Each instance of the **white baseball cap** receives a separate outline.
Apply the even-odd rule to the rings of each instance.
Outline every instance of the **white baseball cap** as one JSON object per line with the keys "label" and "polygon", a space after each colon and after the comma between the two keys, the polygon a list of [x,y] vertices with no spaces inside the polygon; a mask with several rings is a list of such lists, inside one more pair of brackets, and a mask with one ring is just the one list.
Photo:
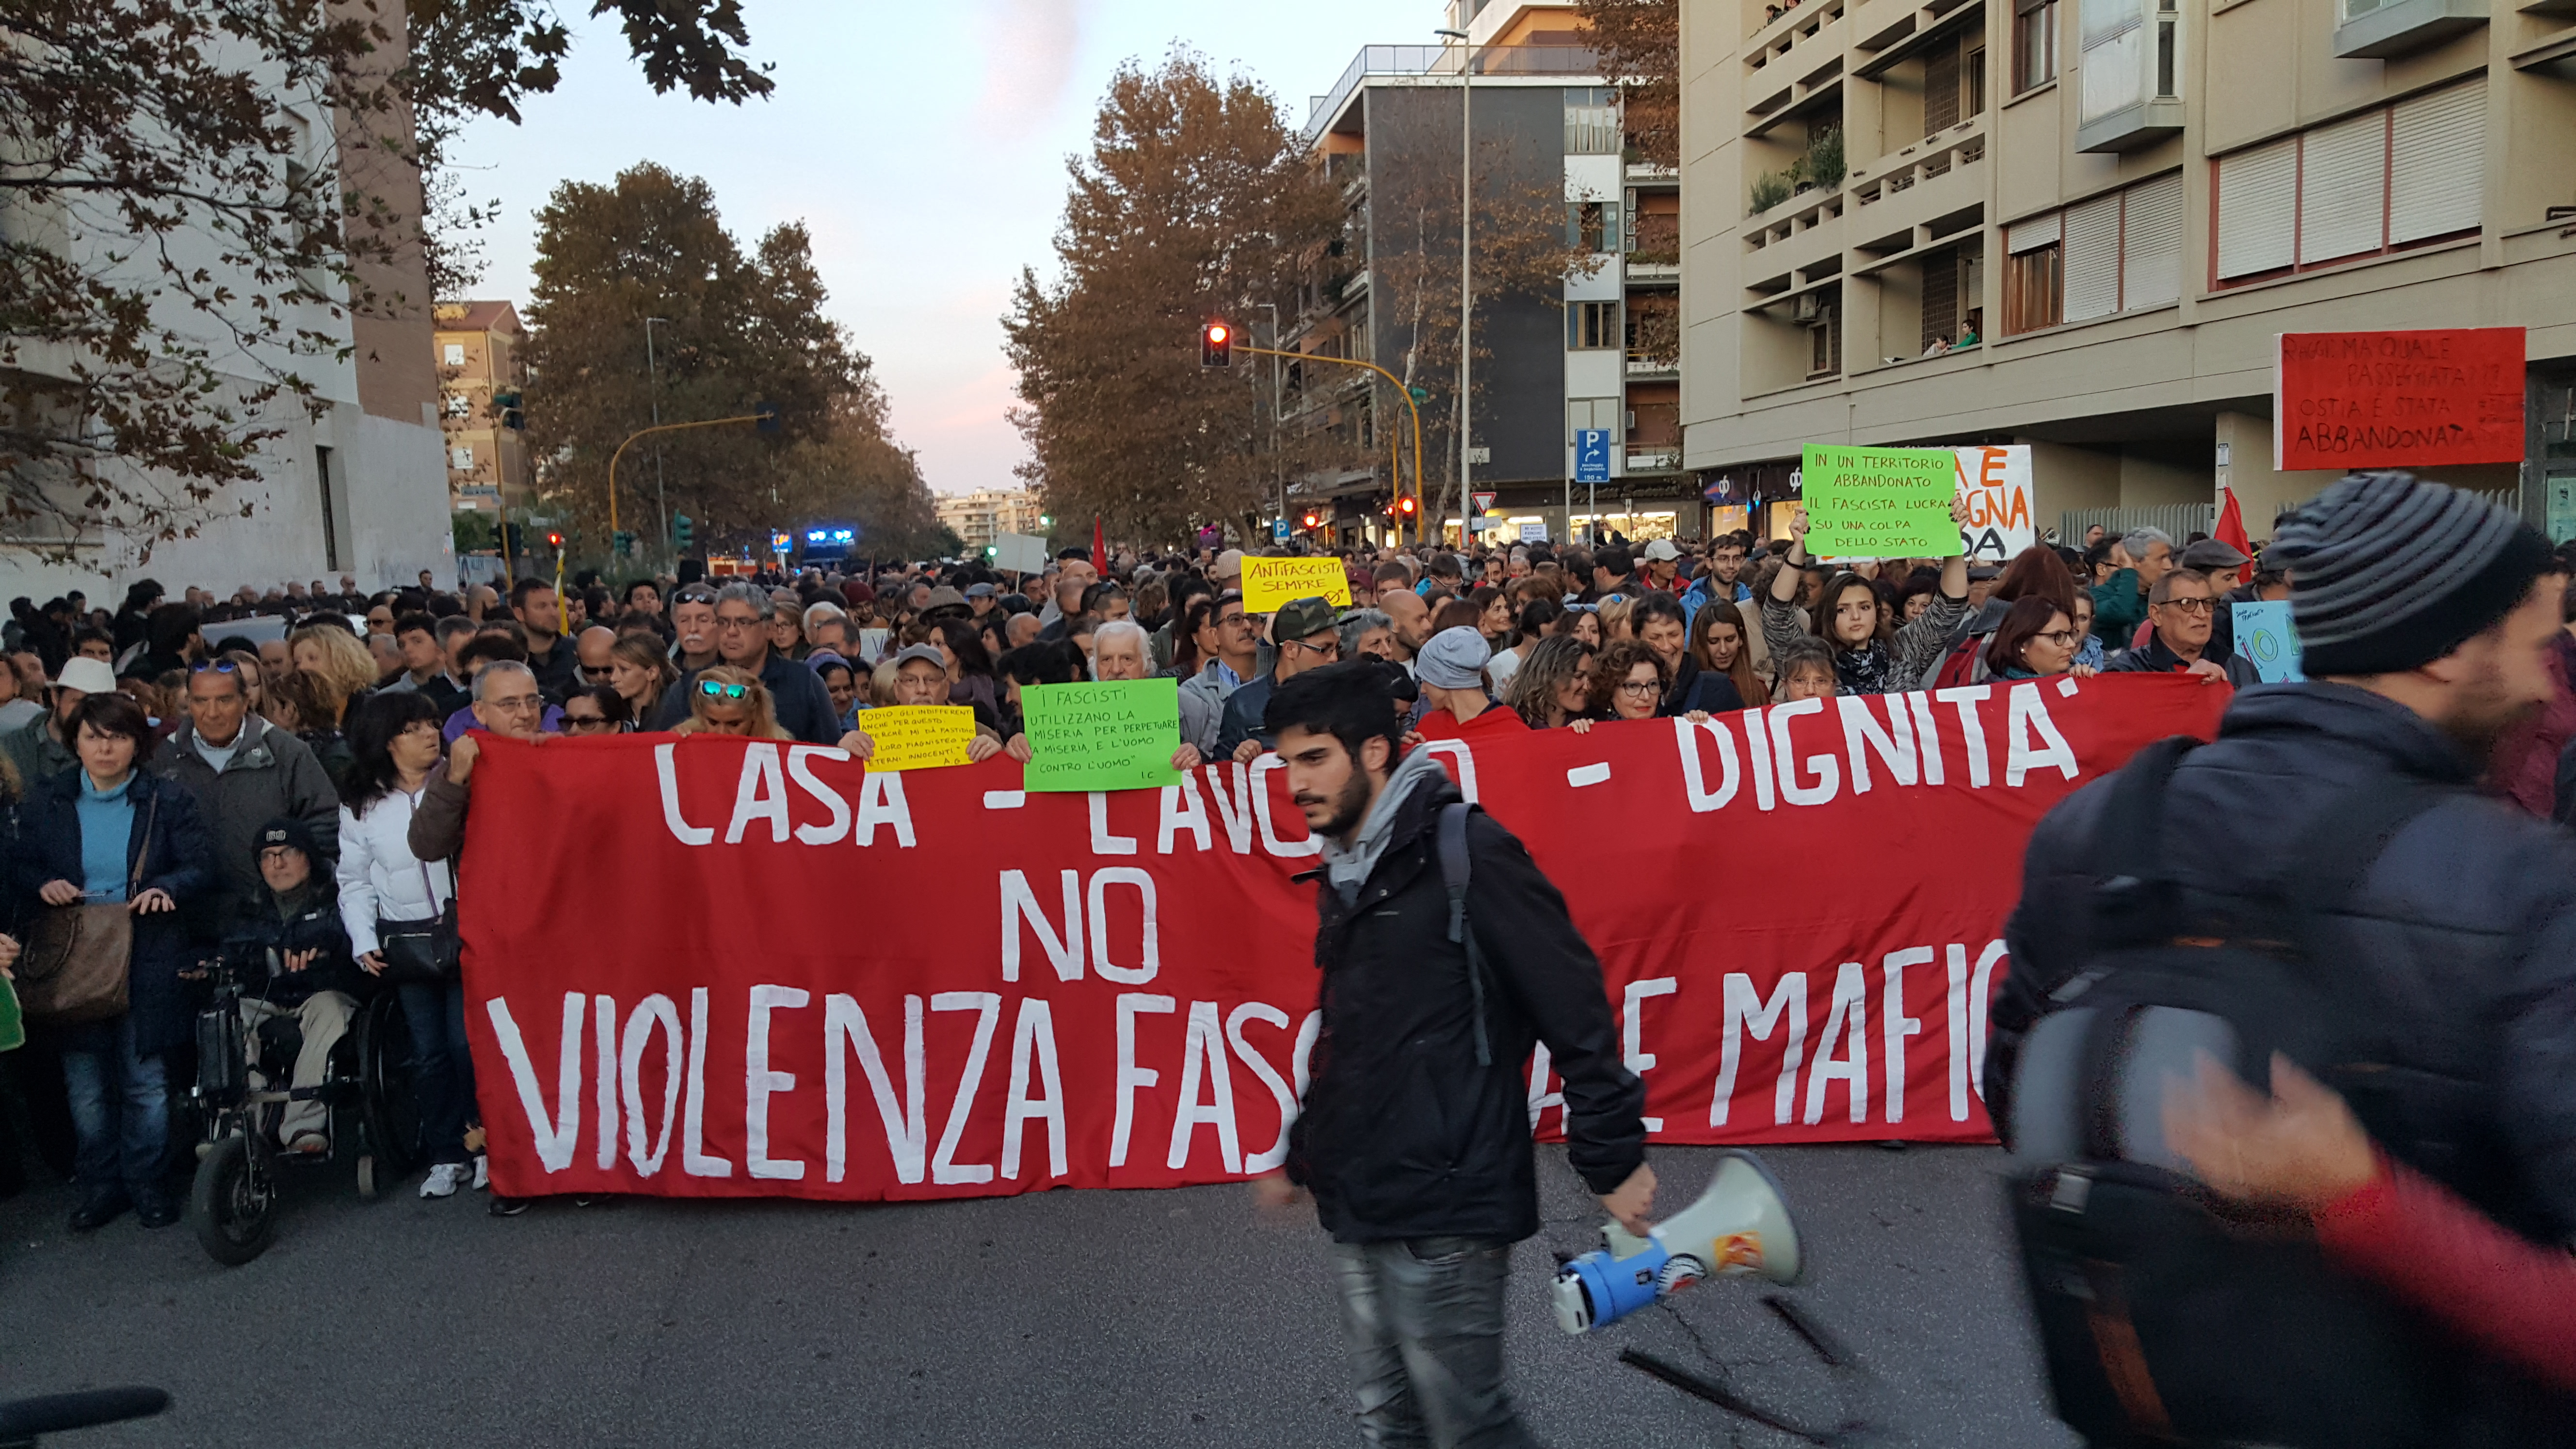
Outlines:
{"label": "white baseball cap", "polygon": [[1663,562],[1676,561],[1679,557],[1679,552],[1675,544],[1669,539],[1658,538],[1648,543],[1644,550],[1644,556],[1648,561]]}

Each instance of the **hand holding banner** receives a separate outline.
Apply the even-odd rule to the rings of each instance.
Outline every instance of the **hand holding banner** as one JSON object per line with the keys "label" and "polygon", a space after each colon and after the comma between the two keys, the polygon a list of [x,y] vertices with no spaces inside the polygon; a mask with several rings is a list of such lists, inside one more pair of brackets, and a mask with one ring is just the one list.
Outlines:
{"label": "hand holding banner", "polygon": [[875,744],[866,768],[873,774],[969,764],[968,748],[975,736],[973,709],[967,706],[895,706],[865,710],[856,722]]}
{"label": "hand holding banner", "polygon": [[1328,557],[1248,557],[1243,560],[1244,609],[1248,614],[1267,615],[1298,598],[1321,597],[1337,607],[1346,608],[1351,604],[1348,576],[1340,559]]}
{"label": "hand holding banner", "polygon": [[1861,449],[1807,445],[1802,452],[1802,490],[1810,525],[1805,547],[1815,556],[1876,558],[1947,557],[1959,552],[1959,532],[1949,513],[1957,490],[1958,458],[1952,449]]}
{"label": "hand holding banner", "polygon": [[1080,792],[1156,788],[1180,782],[1170,763],[1180,744],[1176,679],[1160,679],[1024,687],[1021,694],[1025,729],[1033,751],[1024,771],[1024,789],[1033,792]]}

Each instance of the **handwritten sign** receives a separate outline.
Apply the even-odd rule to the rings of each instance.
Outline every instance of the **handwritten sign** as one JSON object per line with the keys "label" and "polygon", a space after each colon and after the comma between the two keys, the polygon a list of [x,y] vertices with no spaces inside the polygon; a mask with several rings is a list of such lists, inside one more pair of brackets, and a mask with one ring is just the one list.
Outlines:
{"label": "handwritten sign", "polygon": [[1243,561],[1244,610],[1250,614],[1268,615],[1297,598],[1322,597],[1337,607],[1348,607],[1351,602],[1348,576],[1341,560],[1329,557],[1246,557]]}
{"label": "handwritten sign", "polygon": [[967,750],[977,731],[971,706],[893,706],[862,711],[856,723],[873,741],[874,749],[866,768],[881,773],[969,764]]}
{"label": "handwritten sign", "polygon": [[1033,751],[1024,771],[1024,789],[1034,792],[1082,792],[1153,788],[1180,782],[1170,763],[1180,743],[1176,679],[1160,679],[1022,687],[1024,725]]}
{"label": "handwritten sign", "polygon": [[2037,543],[2033,519],[2031,449],[2027,444],[1955,447],[1958,492],[1965,502],[1968,516],[1957,528],[1961,552],[1973,563],[2002,565]]}
{"label": "handwritten sign", "polygon": [[2524,454],[2525,333],[2518,327],[2336,333],[2283,333],[2276,338],[2275,467],[2283,469],[2350,469],[2520,462]]}
{"label": "handwritten sign", "polygon": [[2234,652],[2251,662],[2263,683],[2296,682],[2306,679],[2300,665],[2301,652],[2292,617],[2292,605],[2286,601],[2238,602],[2231,605]]}
{"label": "handwritten sign", "polygon": [[1952,449],[1862,449],[1809,445],[1802,451],[1803,494],[1809,521],[1806,549],[1822,557],[1944,557],[1957,551],[1960,538],[1948,512],[1957,487],[1958,461]]}

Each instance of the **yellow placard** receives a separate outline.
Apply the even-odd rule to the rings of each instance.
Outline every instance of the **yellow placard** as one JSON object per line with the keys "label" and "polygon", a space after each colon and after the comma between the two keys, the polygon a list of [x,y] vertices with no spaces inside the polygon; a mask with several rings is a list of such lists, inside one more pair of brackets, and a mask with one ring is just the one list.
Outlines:
{"label": "yellow placard", "polygon": [[1328,557],[1248,557],[1243,560],[1244,609],[1249,614],[1270,614],[1297,598],[1321,597],[1340,608],[1351,604],[1348,575],[1341,560]]}
{"label": "yellow placard", "polygon": [[968,749],[977,731],[971,706],[895,706],[863,710],[855,723],[873,741],[873,751],[865,767],[871,772],[888,772],[969,764]]}

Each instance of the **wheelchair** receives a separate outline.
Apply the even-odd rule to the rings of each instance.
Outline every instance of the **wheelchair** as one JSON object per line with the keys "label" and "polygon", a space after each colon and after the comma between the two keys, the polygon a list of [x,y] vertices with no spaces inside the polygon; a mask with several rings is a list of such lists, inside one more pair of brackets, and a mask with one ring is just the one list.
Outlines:
{"label": "wheelchair", "polygon": [[[213,989],[195,1024],[198,1074],[190,1096],[205,1129],[188,1209],[199,1240],[210,1256],[229,1267],[247,1263],[265,1251],[272,1238],[282,1163],[294,1162],[298,1170],[352,1163],[359,1197],[369,1199],[407,1175],[423,1157],[422,1127],[412,1093],[410,1040],[396,992],[381,988],[364,997],[331,1054],[324,1082],[311,1088],[288,1087],[301,1036],[293,1018],[270,1018],[246,1034],[239,1005],[258,996],[247,983],[267,979],[267,964],[258,948],[227,945],[221,957],[203,964]],[[288,1103],[310,1099],[328,1103],[326,1153],[290,1155],[276,1145],[276,1132]],[[249,1081],[254,1067],[265,1082],[278,1085],[254,1088]]]}

